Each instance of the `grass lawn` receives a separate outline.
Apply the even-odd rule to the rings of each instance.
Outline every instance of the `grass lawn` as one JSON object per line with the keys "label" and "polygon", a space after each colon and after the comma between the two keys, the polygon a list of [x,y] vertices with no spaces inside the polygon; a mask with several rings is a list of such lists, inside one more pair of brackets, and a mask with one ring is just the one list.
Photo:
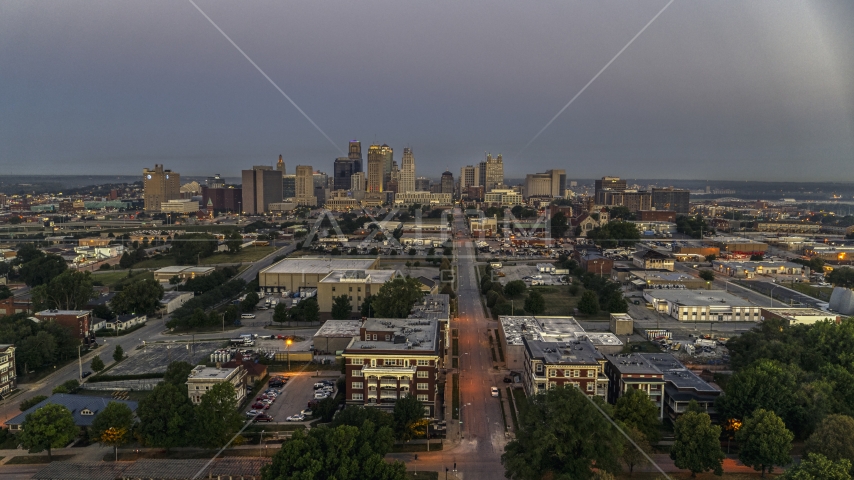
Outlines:
{"label": "grass lawn", "polygon": [[241,249],[238,253],[233,254],[225,253],[217,253],[208,257],[201,259],[201,265],[209,265],[223,263],[230,263],[253,262],[261,259],[279,249],[273,246],[253,246]]}
{"label": "grass lawn", "polygon": [[153,272],[145,271],[134,271],[132,277],[128,278],[128,270],[121,270],[119,271],[106,271],[93,273],[93,280],[101,283],[106,286],[112,287],[141,279],[154,279]]}
{"label": "grass lawn", "polygon": [[11,458],[6,464],[9,465],[41,464],[49,463],[52,461],[64,461],[76,456],[74,455],[53,455],[50,461],[47,455],[33,455],[31,456],[16,456]]}
{"label": "grass lawn", "polygon": [[833,288],[831,287],[815,287],[805,283],[781,283],[783,286],[820,300],[829,301]]}
{"label": "grass lawn", "polygon": [[574,310],[577,306],[580,296],[581,290],[578,296],[572,296],[569,292],[569,286],[553,286],[541,286],[531,287],[531,290],[535,290],[542,294],[545,300],[546,309],[543,315],[548,316],[570,316],[574,315]]}
{"label": "grass lawn", "polygon": [[172,266],[177,264],[175,257],[171,255],[160,255],[155,257],[144,260],[133,265],[133,268],[161,268],[169,266]]}

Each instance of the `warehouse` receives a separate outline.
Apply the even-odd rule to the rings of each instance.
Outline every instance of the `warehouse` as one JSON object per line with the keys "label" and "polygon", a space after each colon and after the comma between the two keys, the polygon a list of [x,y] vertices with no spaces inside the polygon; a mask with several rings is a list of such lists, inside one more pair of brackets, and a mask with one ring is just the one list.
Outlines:
{"label": "warehouse", "polygon": [[265,293],[282,292],[293,292],[305,287],[317,287],[322,279],[334,270],[374,270],[378,264],[378,259],[337,259],[314,257],[301,257],[299,258],[286,258],[264,269],[259,272],[259,285]]}
{"label": "warehouse", "polygon": [[741,298],[724,291],[716,290],[672,290],[647,289],[643,294],[645,300],[652,305],[654,310],[672,317],[680,321],[760,321],[760,308]]}

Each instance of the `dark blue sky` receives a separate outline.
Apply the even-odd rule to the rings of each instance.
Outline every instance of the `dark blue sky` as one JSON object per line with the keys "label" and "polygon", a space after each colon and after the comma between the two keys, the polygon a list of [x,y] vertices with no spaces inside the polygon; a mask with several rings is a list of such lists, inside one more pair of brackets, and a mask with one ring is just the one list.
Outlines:
{"label": "dark blue sky", "polygon": [[[601,176],[775,180],[853,180],[854,147],[854,2],[847,0],[811,2],[771,0],[675,1],[532,145],[520,153],[525,144],[666,4],[666,0],[525,2],[273,1],[221,2],[198,0],[198,5],[344,150],[349,139],[390,144],[398,161],[405,145],[414,148],[418,173],[431,176],[479,161],[485,151],[504,154],[507,176],[564,167],[571,179]],[[289,167],[303,163],[328,172],[339,152],[269,84],[188,1],[28,1],[6,0],[0,4],[0,174],[134,174],[158,162],[187,175],[233,175],[253,164],[270,164],[282,153]]]}

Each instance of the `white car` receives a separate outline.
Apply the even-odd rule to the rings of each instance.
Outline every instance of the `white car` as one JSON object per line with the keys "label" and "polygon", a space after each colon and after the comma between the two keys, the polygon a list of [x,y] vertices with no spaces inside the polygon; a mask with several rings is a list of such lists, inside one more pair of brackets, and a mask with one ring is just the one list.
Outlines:
{"label": "white car", "polygon": [[286,418],[286,421],[291,422],[300,422],[305,420],[304,416],[301,414],[296,414]]}
{"label": "white car", "polygon": [[325,399],[329,397],[329,394],[324,392],[318,392],[316,393],[315,393],[314,397],[316,400],[320,400]]}
{"label": "white car", "polygon": [[253,417],[259,414],[260,412],[256,410],[249,410],[251,411],[247,411],[246,414],[248,416]]}
{"label": "white car", "polygon": [[497,397],[499,396],[499,392],[498,388],[493,386],[492,388],[491,386],[491,396],[493,397]]}

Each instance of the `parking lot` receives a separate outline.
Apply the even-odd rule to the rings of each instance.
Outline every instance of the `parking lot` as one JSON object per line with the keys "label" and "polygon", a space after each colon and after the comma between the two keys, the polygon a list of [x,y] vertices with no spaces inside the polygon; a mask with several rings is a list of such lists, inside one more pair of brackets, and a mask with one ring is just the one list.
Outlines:
{"label": "parking lot", "polygon": [[535,281],[542,285],[553,285],[562,284],[560,280],[565,275],[553,275],[546,273],[539,273],[536,266],[531,266],[520,263],[515,265],[504,265],[498,270],[506,276],[502,277],[498,276],[498,280],[502,285],[506,285],[509,281],[520,280],[525,282],[527,286],[532,286],[532,282]]}
{"label": "parking lot", "polygon": [[124,360],[108,371],[108,375],[139,375],[149,373],[165,372],[170,362],[177,361],[189,362],[192,366],[201,363],[208,363],[210,354],[222,345],[222,341],[208,342],[182,342],[146,343],[142,351]]}
{"label": "parking lot", "polygon": [[[327,371],[320,371],[321,376],[319,378],[316,371],[303,371],[305,372],[285,373],[281,373],[291,378],[281,390],[282,392],[266,412],[269,416],[273,417],[273,422],[285,422],[287,417],[297,414],[307,408],[308,403],[314,399],[314,390],[313,385],[320,380],[328,380],[337,381],[340,375],[336,373]],[[255,398],[258,398],[260,392],[254,392]],[[305,420],[307,423],[310,419]],[[264,388],[266,391],[266,384]]]}

